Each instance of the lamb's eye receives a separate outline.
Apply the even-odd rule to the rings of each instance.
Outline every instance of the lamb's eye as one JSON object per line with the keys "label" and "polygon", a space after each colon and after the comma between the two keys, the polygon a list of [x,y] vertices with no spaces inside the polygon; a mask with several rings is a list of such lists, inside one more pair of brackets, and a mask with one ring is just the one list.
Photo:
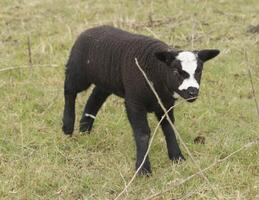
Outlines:
{"label": "lamb's eye", "polygon": [[179,73],[181,76],[182,77],[185,79],[189,77],[189,74],[186,72],[182,70],[179,70]]}
{"label": "lamb's eye", "polygon": [[173,69],[173,74],[175,75],[179,75],[179,71],[177,69]]}
{"label": "lamb's eye", "polygon": [[175,75],[181,78],[185,79],[189,77],[189,74],[186,72],[180,69],[176,68],[177,69],[173,69],[173,71],[174,75]]}

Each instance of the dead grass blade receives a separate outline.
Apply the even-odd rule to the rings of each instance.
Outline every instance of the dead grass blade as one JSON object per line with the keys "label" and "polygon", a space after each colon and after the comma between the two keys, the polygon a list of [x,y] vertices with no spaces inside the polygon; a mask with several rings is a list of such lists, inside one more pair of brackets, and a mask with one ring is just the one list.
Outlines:
{"label": "dead grass blade", "polygon": [[[127,193],[127,191],[129,187],[132,183],[136,177],[139,171],[143,165],[150,150],[155,136],[158,130],[160,125],[166,116],[166,113],[170,112],[171,110],[180,104],[184,102],[179,102],[179,103],[172,106],[171,106],[161,118],[157,125],[151,138],[150,139],[149,145],[147,150],[142,161],[142,162],[139,167],[134,174],[128,183],[129,184],[126,184],[124,188],[117,196],[114,200],[116,200],[120,198],[126,191]],[[191,97],[190,99],[192,99]]]}
{"label": "dead grass blade", "polygon": [[252,77],[251,68],[247,53],[247,52],[244,48],[244,54],[246,63],[249,67],[248,68],[248,73],[251,86],[252,93],[254,98],[256,109],[258,117],[259,115],[259,107],[258,102],[256,97],[256,93]]}
{"label": "dead grass blade", "polygon": [[[0,69],[0,72],[9,71],[13,70],[31,68],[31,66],[30,66],[24,65],[26,66],[21,66],[9,67]],[[55,64],[43,64],[41,65],[33,65],[33,67],[54,67],[52,68],[57,67],[59,66]]]}

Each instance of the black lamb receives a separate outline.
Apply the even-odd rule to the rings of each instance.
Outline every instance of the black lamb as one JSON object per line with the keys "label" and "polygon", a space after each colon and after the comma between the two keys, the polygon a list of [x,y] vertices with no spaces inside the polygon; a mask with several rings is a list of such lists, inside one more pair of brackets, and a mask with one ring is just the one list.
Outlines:
{"label": "black lamb", "polygon": [[[78,38],[74,44],[69,57],[66,67],[64,90],[65,101],[63,121],[63,130],[65,134],[72,135],[74,127],[75,117],[75,100],[78,93],[88,88],[93,83],[95,86],[85,106],[82,117],[80,121],[80,132],[88,132],[92,129],[93,123],[98,111],[109,95],[113,94],[125,98],[125,105],[128,118],[133,130],[137,149],[136,169],[139,167],[147,150],[150,136],[150,129],[148,125],[147,116],[147,112],[154,112],[159,121],[164,114],[154,95],[137,66],[135,62],[135,57],[153,85],[167,110],[174,105],[176,98],[180,96],[190,102],[192,102],[198,97],[199,87],[204,62],[215,57],[219,54],[219,50],[214,49],[210,50],[192,51],[177,51],[169,48],[169,46],[163,42],[146,36],[134,34],[109,26],[101,26],[84,31]],[[161,125],[166,140],[169,158],[174,161],[184,160],[183,156],[176,140],[175,134],[168,121],[164,119]],[[148,156],[140,170],[140,174],[144,174],[151,173],[151,168]],[[173,110],[168,114],[174,123]]]}

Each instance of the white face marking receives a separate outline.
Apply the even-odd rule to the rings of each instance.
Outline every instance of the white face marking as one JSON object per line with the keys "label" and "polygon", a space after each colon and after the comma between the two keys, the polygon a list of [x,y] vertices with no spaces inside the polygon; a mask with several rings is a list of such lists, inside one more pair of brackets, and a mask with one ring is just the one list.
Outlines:
{"label": "white face marking", "polygon": [[190,87],[194,87],[198,89],[199,89],[199,85],[194,76],[197,66],[197,62],[196,55],[193,53],[188,51],[184,51],[184,52],[179,53],[177,57],[176,58],[181,61],[182,70],[183,70],[189,74],[189,78],[185,79],[184,80],[181,85],[180,85],[178,89],[181,90],[185,90]]}

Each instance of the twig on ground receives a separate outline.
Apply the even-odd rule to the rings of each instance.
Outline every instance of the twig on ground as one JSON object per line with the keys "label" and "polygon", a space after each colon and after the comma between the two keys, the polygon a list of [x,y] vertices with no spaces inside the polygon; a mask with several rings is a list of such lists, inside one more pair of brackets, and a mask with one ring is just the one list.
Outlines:
{"label": "twig on ground", "polygon": [[[121,172],[120,171],[120,175],[124,183],[125,188],[127,187],[127,183]],[[126,190],[126,195],[128,193],[127,188]]]}
{"label": "twig on ground", "polygon": [[250,69],[249,67],[248,72],[250,81],[253,95],[254,99],[257,112],[258,117],[259,115],[259,110],[258,101],[257,101],[255,89],[252,77],[252,74]]}
{"label": "twig on ground", "polygon": [[195,32],[195,27],[196,29],[195,25],[196,25],[193,16],[192,19],[192,27],[191,40],[191,47],[192,51],[194,48],[194,44]]}
{"label": "twig on ground", "polygon": [[199,186],[199,188],[195,188],[194,190],[190,191],[186,194],[182,195],[184,196],[176,197],[175,200],[179,200],[190,199],[190,197],[201,192],[202,191],[206,189],[206,186],[204,189],[205,184],[201,184],[203,185]]}
{"label": "twig on ground", "polygon": [[146,27],[144,28],[151,33],[156,39],[160,39],[158,35],[151,30],[150,28]]}
{"label": "twig on ground", "polygon": [[30,67],[34,66],[33,65],[32,61],[31,48],[31,41],[30,36],[28,36],[27,41],[28,56],[28,62]]}
{"label": "twig on ground", "polygon": [[253,81],[252,76],[251,70],[249,65],[250,65],[248,58],[247,52],[244,50],[244,54],[246,62],[246,63],[249,67],[248,68],[248,73],[251,85],[251,87],[255,103],[257,114],[259,117],[259,109],[258,102],[256,97],[256,93]]}
{"label": "twig on ground", "polygon": [[[12,70],[21,69],[31,68],[31,66],[26,66],[28,65],[24,66],[20,66],[10,67],[0,69],[0,72],[8,71]],[[34,65],[34,67],[54,67],[52,68],[57,67],[59,66],[55,64],[43,64],[41,65]]]}
{"label": "twig on ground", "polygon": [[[128,183],[129,184],[126,184],[124,188],[114,200],[120,199],[119,198],[120,196],[126,192],[127,192],[127,190],[136,177],[139,171],[143,165],[149,152],[151,148],[151,146],[153,142],[153,140],[157,132],[160,125],[166,116],[166,113],[170,112],[170,111],[181,103],[181,102],[179,103],[174,105],[169,108],[166,112],[161,118],[157,125],[151,138],[150,139],[149,145],[147,150],[142,161],[142,162],[139,167],[134,174]],[[192,99],[191,97],[190,99]]]}
{"label": "twig on ground", "polygon": [[[223,162],[225,161],[234,155],[245,149],[246,149],[259,142],[259,137],[257,138],[256,138],[252,141],[246,144],[240,148],[230,154],[224,158],[216,161],[207,167],[202,170],[202,172],[204,172],[212,168],[218,164]],[[200,174],[200,171],[196,173],[179,182],[173,182],[173,184],[169,186],[171,187],[159,192],[154,194],[144,199],[145,200],[149,200],[154,199],[161,195],[170,191],[174,188],[179,186],[190,180],[196,176]]]}
{"label": "twig on ground", "polygon": [[219,198],[216,192],[210,183],[208,179],[202,171],[202,170],[194,158],[192,154],[187,146],[184,142],[181,136],[174,125],[169,116],[167,112],[166,113],[166,109],[163,104],[160,98],[154,88],[152,83],[151,83],[143,70],[140,66],[138,62],[137,58],[135,58],[135,62],[137,66],[143,75],[146,80],[152,91],[156,97],[160,106],[163,110],[166,115],[166,117],[169,123],[173,129],[180,141],[180,142],[184,147],[191,159],[194,164],[198,169],[199,171],[199,175],[205,180],[216,198],[217,199],[219,200]]}
{"label": "twig on ground", "polygon": [[185,20],[186,16],[185,17],[181,11],[178,15],[171,17],[156,19],[155,20],[153,16],[152,18],[152,11],[151,14],[149,16],[148,20],[142,22],[138,22],[134,20],[126,20],[121,18],[115,21],[111,22],[107,21],[108,22],[104,22],[101,24],[112,24],[116,26],[125,26],[129,27],[133,29],[141,29],[144,27],[154,28],[166,25],[170,26],[170,29],[173,29],[178,26],[184,23],[184,18]]}

